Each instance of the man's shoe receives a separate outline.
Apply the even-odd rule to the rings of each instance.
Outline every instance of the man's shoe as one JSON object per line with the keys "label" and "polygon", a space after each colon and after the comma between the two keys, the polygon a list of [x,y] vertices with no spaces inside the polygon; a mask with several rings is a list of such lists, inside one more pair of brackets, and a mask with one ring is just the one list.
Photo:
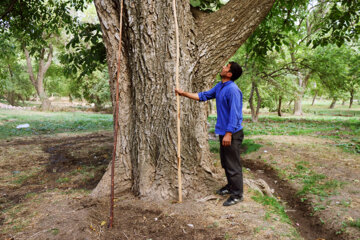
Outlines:
{"label": "man's shoe", "polygon": [[243,196],[239,197],[241,196],[237,196],[231,195],[223,204],[223,206],[230,206],[238,203],[243,201]]}
{"label": "man's shoe", "polygon": [[226,185],[225,187],[223,187],[220,189],[216,191],[216,194],[223,196],[224,195],[231,194],[231,192],[227,187]]}

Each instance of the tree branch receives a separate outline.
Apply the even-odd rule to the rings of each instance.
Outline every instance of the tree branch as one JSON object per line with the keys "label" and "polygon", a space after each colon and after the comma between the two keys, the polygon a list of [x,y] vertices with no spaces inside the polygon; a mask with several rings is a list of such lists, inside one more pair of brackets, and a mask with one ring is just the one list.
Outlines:
{"label": "tree branch", "polygon": [[44,67],[44,73],[46,73],[46,72],[50,66],[52,61],[53,53],[53,48],[52,44],[49,44],[49,52],[47,57],[47,61]]}
{"label": "tree branch", "polygon": [[268,13],[276,0],[232,0],[218,11],[213,13],[199,14],[195,18],[198,27],[197,44],[199,48],[199,76],[203,78],[214,77],[218,73],[220,66],[224,65],[227,61],[255,30]]}
{"label": "tree branch", "polygon": [[39,68],[37,76],[37,83],[41,83],[42,84],[44,76],[46,72],[51,64],[52,59],[52,55],[53,49],[52,44],[49,44],[49,52],[47,58],[46,63],[44,63],[45,53],[45,48],[42,48],[41,51],[39,61]]}

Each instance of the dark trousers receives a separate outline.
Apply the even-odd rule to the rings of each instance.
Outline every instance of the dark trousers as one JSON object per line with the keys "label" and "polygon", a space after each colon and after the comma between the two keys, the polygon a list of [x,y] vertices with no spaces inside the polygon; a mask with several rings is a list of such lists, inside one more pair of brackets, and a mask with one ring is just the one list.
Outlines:
{"label": "dark trousers", "polygon": [[231,146],[224,147],[222,144],[223,136],[219,134],[220,146],[220,152],[221,164],[225,171],[228,183],[227,187],[232,193],[232,195],[243,196],[243,185],[242,166],[240,156],[240,148],[244,137],[243,130],[240,130],[232,135]]}

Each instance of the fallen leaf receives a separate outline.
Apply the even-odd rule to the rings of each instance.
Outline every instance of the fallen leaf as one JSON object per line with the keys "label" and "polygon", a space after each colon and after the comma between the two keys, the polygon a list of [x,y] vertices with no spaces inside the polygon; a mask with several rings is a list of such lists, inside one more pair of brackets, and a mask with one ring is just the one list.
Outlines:
{"label": "fallen leaf", "polygon": [[104,226],[106,223],[106,221],[102,221],[101,224],[101,226]]}

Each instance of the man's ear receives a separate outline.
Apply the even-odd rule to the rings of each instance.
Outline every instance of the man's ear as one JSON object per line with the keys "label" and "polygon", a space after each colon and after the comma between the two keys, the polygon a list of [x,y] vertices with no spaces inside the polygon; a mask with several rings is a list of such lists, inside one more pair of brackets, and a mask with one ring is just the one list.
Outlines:
{"label": "man's ear", "polygon": [[232,77],[232,73],[231,72],[227,72],[227,77],[231,78]]}

